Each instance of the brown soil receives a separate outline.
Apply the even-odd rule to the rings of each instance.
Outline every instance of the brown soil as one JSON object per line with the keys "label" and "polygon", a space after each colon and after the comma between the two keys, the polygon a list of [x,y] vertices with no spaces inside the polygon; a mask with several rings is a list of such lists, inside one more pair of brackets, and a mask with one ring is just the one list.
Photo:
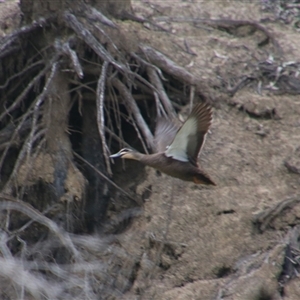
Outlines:
{"label": "brown soil", "polygon": [[[256,84],[241,89],[232,97],[217,89],[213,91],[214,120],[200,159],[201,165],[217,183],[217,187],[208,188],[174,179],[147,168],[146,178],[137,188],[137,193],[146,196],[143,215],[134,221],[130,229],[120,237],[120,243],[125,250],[138,258],[136,277],[133,286],[123,299],[235,299],[281,299],[278,280],[283,268],[286,248],[292,228],[300,223],[299,205],[294,205],[292,210],[287,208],[279,216],[275,216],[261,233],[253,223],[255,216],[265,210],[296,194],[299,188],[299,153],[300,101],[297,95],[277,95],[265,89],[259,94]],[[299,33],[291,26],[276,21],[264,24],[279,43],[284,54],[281,58],[271,44],[261,48],[257,46],[262,37],[261,31],[251,34],[233,35],[204,24],[196,27],[194,23],[186,21],[195,18],[218,19],[223,18],[258,21],[274,15],[262,11],[260,2],[238,1],[165,1],[150,0],[146,1],[132,1],[135,14],[154,19],[166,32],[151,30],[133,22],[124,22],[124,27],[141,41],[150,44],[205,81],[211,83],[211,88],[220,85],[220,76],[226,81],[232,76],[241,77],[249,72],[250,66],[259,60],[266,60],[270,54],[284,61],[300,61],[300,44]],[[300,280],[296,278],[285,284],[285,299],[300,299]],[[158,20],[162,16],[186,19],[184,22],[171,22]],[[276,111],[276,117],[264,118],[264,111]],[[186,42],[195,55],[186,52]],[[13,19],[0,16],[8,24]],[[7,3],[0,3],[0,12]],[[256,118],[248,111],[256,111]]]}

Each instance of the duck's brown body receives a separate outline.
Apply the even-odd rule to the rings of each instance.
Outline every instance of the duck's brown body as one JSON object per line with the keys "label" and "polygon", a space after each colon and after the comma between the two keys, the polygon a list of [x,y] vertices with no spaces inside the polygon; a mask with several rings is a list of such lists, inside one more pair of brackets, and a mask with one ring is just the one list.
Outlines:
{"label": "duck's brown body", "polygon": [[138,160],[142,163],[149,166],[154,168],[170,176],[178,178],[185,181],[191,181],[195,183],[200,184],[215,185],[215,184],[206,173],[201,170],[196,166],[188,162],[184,162],[176,160],[170,157],[166,157],[164,153],[154,153],[156,154],[144,155],[142,153]]}

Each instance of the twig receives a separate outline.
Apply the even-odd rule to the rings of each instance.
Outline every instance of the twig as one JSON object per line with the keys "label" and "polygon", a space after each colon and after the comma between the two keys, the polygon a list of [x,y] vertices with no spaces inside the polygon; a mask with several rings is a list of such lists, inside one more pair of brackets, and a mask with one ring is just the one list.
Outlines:
{"label": "twig", "polygon": [[139,127],[145,138],[148,145],[152,150],[154,149],[153,136],[141,114],[137,105],[134,99],[131,94],[126,87],[121,81],[116,78],[113,78],[112,81],[113,85],[117,88],[119,92],[123,97],[126,106],[128,111],[133,114],[134,117]]}
{"label": "twig", "polygon": [[[29,144],[30,137],[28,137],[25,141],[23,146],[20,152],[14,165],[14,167],[11,173],[9,178],[5,184],[6,185],[2,188],[4,192],[9,194],[10,192],[11,185],[11,181],[15,178],[20,168],[20,166],[28,150],[28,148],[30,148],[33,146]],[[42,130],[36,134],[32,139],[32,144],[37,140],[43,135],[46,133],[44,132],[46,131]],[[28,168],[27,171],[28,172],[29,172]]]}
{"label": "twig", "polygon": [[190,91],[190,104],[189,111],[191,114],[192,109],[194,105],[195,88],[195,87],[196,86],[191,86]]}
{"label": "twig", "polygon": [[[16,130],[16,126],[12,123],[9,123],[7,126],[0,131],[0,152],[6,146],[5,144],[11,139]],[[23,136],[24,139],[24,135],[31,127],[32,123],[32,119],[27,119],[19,129],[21,130],[17,131],[18,135],[18,137],[13,141],[11,141],[11,145],[17,144],[17,143],[22,141],[21,137]]]}
{"label": "twig", "polygon": [[289,207],[293,207],[296,204],[300,202],[300,195],[296,195],[291,197],[290,197],[280,202],[274,206],[270,208],[263,211],[255,216],[253,221],[258,227],[261,232],[263,232],[268,226],[271,222],[273,220],[282,213],[283,210]]}
{"label": "twig", "polygon": [[[112,102],[114,114],[116,125],[118,132],[118,136],[124,141],[122,130],[121,114],[120,113],[119,106],[116,93],[114,88],[110,85],[109,86],[109,93],[110,97],[112,100]],[[114,130],[112,125],[110,129]],[[124,143],[120,143],[121,146]]]}
{"label": "twig", "polygon": [[[8,239],[7,237],[7,241],[9,241],[14,238],[14,237],[28,228],[34,221],[32,218],[31,220],[26,223],[21,227],[11,232],[10,233]],[[60,204],[54,204],[42,212],[41,214],[44,215],[49,214],[47,213],[52,212],[59,208]]]}
{"label": "twig", "polygon": [[116,61],[112,56],[96,39],[89,30],[86,29],[78,20],[74,15],[65,11],[64,18],[68,26],[74,30],[84,42],[92,48],[101,59],[108,62],[114,66],[118,70],[122,72],[128,80],[128,74],[132,75],[152,89],[155,89],[151,84],[140,75],[133,72],[125,65],[121,63]]}
{"label": "twig", "polygon": [[160,52],[156,50],[149,46],[140,45],[140,49],[142,50],[146,57],[151,63],[156,65],[166,73],[172,75],[179,80],[188,84],[188,85],[195,86],[195,89],[200,96],[206,101],[209,96],[208,89],[205,85],[203,85],[201,80],[199,79],[182,67],[179,66],[173,61]]}
{"label": "twig", "polygon": [[22,77],[20,76],[22,75],[29,70],[30,70],[37,66],[46,63],[42,60],[40,60],[30,65],[19,72],[8,78],[3,85],[0,85],[0,89],[2,89],[6,88],[9,83],[10,82],[14,79],[18,77]]}
{"label": "twig", "polygon": [[107,145],[104,131],[105,127],[104,112],[104,103],[105,89],[106,75],[108,66],[108,62],[104,61],[102,68],[101,76],[99,78],[97,86],[97,95],[96,99],[97,113],[97,124],[99,133],[101,138],[102,148],[103,153],[105,160],[108,174],[111,176],[112,172],[108,155],[109,150],[108,149]]}
{"label": "twig", "polygon": [[73,155],[79,159],[90,167],[99,175],[118,190],[128,197],[128,198],[132,200],[136,203],[141,204],[140,201],[139,201],[134,198],[124,190],[117,185],[111,180],[96,168],[86,160],[78,154],[77,153],[73,151]]}
{"label": "twig", "polygon": [[69,236],[63,229],[59,228],[57,224],[50,219],[43,215],[37,210],[32,207],[28,204],[22,201],[16,199],[7,195],[0,193],[0,197],[3,201],[0,202],[0,210],[15,210],[20,212],[26,215],[30,218],[46,227],[59,238],[62,243],[66,248],[70,250],[74,257],[75,258],[81,260],[81,255],[75,247]]}
{"label": "twig", "polygon": [[131,112],[128,112],[129,119],[137,134],[138,138],[141,142],[144,150],[146,154],[149,154],[147,147],[142,136],[141,135],[140,130],[137,125],[136,122],[133,117]]}
{"label": "twig", "polygon": [[111,55],[96,39],[89,30],[86,29],[78,20],[74,15],[68,12],[65,12],[64,17],[65,20],[68,26],[74,30],[86,44],[90,46],[103,60],[108,62],[112,64],[115,68],[123,72],[128,72],[127,68],[123,65],[117,62]]}
{"label": "twig", "polygon": [[162,80],[166,81],[168,79],[164,78],[164,77],[160,69],[156,66],[146,61],[135,53],[133,52],[132,52],[129,54],[144,65],[148,67],[154,68]]}
{"label": "twig", "polygon": [[111,27],[115,29],[117,29],[118,28],[116,24],[114,22],[109,19],[99,11],[89,5],[84,5],[85,8],[84,13],[90,20],[95,21],[99,21],[103,24]]}
{"label": "twig", "polygon": [[110,135],[117,141],[122,145],[126,146],[126,147],[130,148],[131,146],[122,139],[116,134],[111,130],[109,128],[105,127],[105,131]]}
{"label": "twig", "polygon": [[15,99],[10,107],[4,109],[4,111],[0,116],[0,123],[6,115],[7,115],[13,110],[19,106],[21,102],[30,91],[40,80],[46,73],[54,62],[52,60],[49,65],[48,65],[34,77],[31,81],[26,87],[20,95]]}
{"label": "twig", "polygon": [[158,91],[158,94],[161,101],[169,117],[171,117],[171,118],[176,116],[174,109],[166,92],[165,91],[163,86],[156,72],[153,68],[149,67],[147,69],[147,73],[150,79],[150,82],[155,86]]}
{"label": "twig", "polygon": [[160,52],[156,50],[149,46],[140,46],[141,49],[145,55],[150,61],[153,65],[154,64],[158,66],[164,71],[169,74],[172,74],[173,76],[178,78],[192,85],[196,85],[196,78],[182,67],[179,66],[173,61]]}
{"label": "twig", "polygon": [[1,263],[0,273],[2,278],[7,278],[22,288],[24,287],[35,299],[42,299],[45,297],[48,299],[58,299],[57,295],[59,295],[61,291],[61,287],[52,283],[51,284],[40,276],[36,276],[29,272],[23,267],[23,263],[21,260],[13,258],[7,259],[9,258],[4,258],[0,257],[0,265]]}
{"label": "twig", "polygon": [[32,124],[31,131],[28,138],[26,140],[19,154],[16,162],[15,162],[13,170],[8,180],[5,185],[4,190],[4,191],[9,190],[9,187],[11,183],[11,181],[16,175],[19,170],[22,161],[26,154],[26,165],[29,161],[29,159],[31,154],[32,146],[34,142],[39,136],[40,135],[35,135],[36,130],[36,126],[38,115],[38,111],[41,104],[49,92],[50,88],[49,88],[55,74],[57,70],[57,62],[53,64],[51,72],[47,81],[43,89],[43,91],[37,98],[34,102],[34,106],[33,119]]}
{"label": "twig", "polygon": [[27,25],[26,25],[20,28],[3,38],[0,44],[0,53],[2,53],[4,51],[13,43],[18,39],[19,39],[21,35],[28,33],[38,28],[44,27],[49,22],[50,18],[46,19],[45,18],[41,18],[39,19],[32,22],[34,23]]}
{"label": "twig", "polygon": [[71,62],[76,73],[79,78],[82,79],[84,76],[81,65],[80,64],[78,57],[76,52],[70,48],[69,42],[65,43],[64,42],[62,49],[65,54],[70,58]]}
{"label": "twig", "polygon": [[158,95],[156,92],[153,92],[155,100],[156,108],[156,113],[158,117],[161,117],[162,113],[163,114],[165,118],[169,118],[168,117],[162,105]]}

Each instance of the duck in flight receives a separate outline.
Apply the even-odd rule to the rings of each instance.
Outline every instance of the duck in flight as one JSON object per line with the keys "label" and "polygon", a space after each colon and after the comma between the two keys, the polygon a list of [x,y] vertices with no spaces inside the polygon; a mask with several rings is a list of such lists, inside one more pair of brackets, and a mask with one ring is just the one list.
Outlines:
{"label": "duck in flight", "polygon": [[185,181],[191,181],[197,184],[216,185],[209,175],[198,166],[197,160],[205,141],[206,136],[212,120],[212,109],[208,104],[200,103],[195,106],[187,119],[181,126],[166,119],[159,119],[156,125],[155,136],[155,141],[157,153],[148,155],[140,153],[132,149],[126,148],[121,149],[118,153],[109,156],[112,158],[119,158],[136,160],[146,165],[154,168],[170,176],[178,178]]}

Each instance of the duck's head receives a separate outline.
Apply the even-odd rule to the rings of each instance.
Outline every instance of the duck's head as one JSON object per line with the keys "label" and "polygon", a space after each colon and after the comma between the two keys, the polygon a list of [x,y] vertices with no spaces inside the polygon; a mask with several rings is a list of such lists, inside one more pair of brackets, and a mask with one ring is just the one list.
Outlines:
{"label": "duck's head", "polygon": [[139,153],[134,150],[129,148],[124,148],[122,149],[118,152],[114,154],[110,155],[110,158],[115,158],[132,159],[137,160],[137,154]]}

